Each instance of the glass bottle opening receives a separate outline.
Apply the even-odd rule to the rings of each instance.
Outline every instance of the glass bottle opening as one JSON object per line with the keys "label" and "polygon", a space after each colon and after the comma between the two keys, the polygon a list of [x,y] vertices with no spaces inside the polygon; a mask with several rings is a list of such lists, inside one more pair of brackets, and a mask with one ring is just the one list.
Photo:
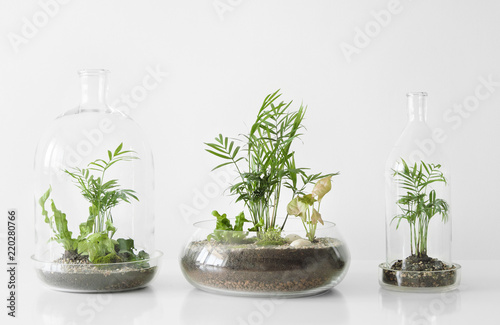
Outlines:
{"label": "glass bottle opening", "polygon": [[425,92],[409,92],[408,94],[407,92],[407,97],[423,96],[427,96],[429,95]]}
{"label": "glass bottle opening", "polygon": [[78,73],[80,78],[82,95],[80,107],[80,111],[104,111],[110,109],[107,105],[107,97],[108,85],[107,87],[108,76],[110,71],[105,69],[85,69],[78,71]]}
{"label": "glass bottle opening", "polygon": [[409,122],[416,121],[425,122],[427,117],[427,92],[411,92],[407,94],[408,101],[409,117]]}
{"label": "glass bottle opening", "polygon": [[110,70],[104,69],[83,69],[78,71],[78,75],[81,76],[94,75],[98,75],[109,74],[110,72]]}

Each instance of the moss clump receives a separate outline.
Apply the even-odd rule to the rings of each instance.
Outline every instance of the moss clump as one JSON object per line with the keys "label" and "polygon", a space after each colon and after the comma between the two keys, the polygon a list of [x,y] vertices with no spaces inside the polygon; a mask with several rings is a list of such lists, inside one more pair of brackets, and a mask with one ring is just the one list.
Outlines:
{"label": "moss clump", "polygon": [[281,236],[281,230],[278,228],[271,228],[273,229],[268,229],[266,232],[260,233],[256,242],[257,245],[262,246],[279,245],[283,245],[287,243],[286,239]]}
{"label": "moss clump", "polygon": [[95,264],[100,264],[117,263],[122,262],[122,258],[116,254],[114,253],[109,253],[107,255],[95,258],[94,263]]}

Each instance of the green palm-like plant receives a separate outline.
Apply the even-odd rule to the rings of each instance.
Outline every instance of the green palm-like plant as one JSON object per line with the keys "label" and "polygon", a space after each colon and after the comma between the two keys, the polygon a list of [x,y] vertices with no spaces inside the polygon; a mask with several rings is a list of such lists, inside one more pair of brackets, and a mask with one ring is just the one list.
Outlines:
{"label": "green palm-like plant", "polygon": [[[73,168],[72,171],[66,170],[64,171],[75,180],[75,184],[81,191],[81,195],[90,203],[89,212],[89,216],[87,222],[80,225],[81,236],[84,237],[93,232],[95,233],[109,231],[109,237],[111,239],[116,229],[113,225],[112,208],[116,206],[121,202],[125,202],[130,203],[131,199],[139,200],[133,189],[119,189],[118,180],[114,179],[105,181],[105,174],[108,169],[118,162],[127,161],[138,159],[131,150],[122,150],[123,142],[113,151],[107,151],[108,159],[98,159],[88,164],[88,168],[84,169],[78,168]],[[97,171],[97,175],[92,174]]]}
{"label": "green palm-like plant", "polygon": [[429,224],[432,218],[436,215],[440,215],[443,222],[447,222],[449,206],[445,200],[438,198],[434,189],[429,189],[429,185],[433,183],[440,182],[447,184],[446,178],[440,170],[441,165],[437,164],[428,164],[423,161],[410,167],[409,167],[404,159],[400,159],[403,167],[401,171],[393,169],[394,176],[401,189],[408,191],[398,199],[397,204],[402,213],[394,217],[391,221],[398,220],[396,227],[398,230],[401,220],[405,219],[408,222],[410,230],[411,254],[421,258],[427,256],[427,245]]}

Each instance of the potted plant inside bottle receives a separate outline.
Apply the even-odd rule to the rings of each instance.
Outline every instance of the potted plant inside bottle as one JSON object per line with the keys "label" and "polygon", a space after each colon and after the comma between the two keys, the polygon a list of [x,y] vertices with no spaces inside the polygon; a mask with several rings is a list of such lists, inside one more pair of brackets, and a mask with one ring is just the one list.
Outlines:
{"label": "potted plant inside bottle", "polygon": [[107,151],[107,157],[96,160],[88,164],[87,168],[79,168],[65,169],[64,172],[79,190],[82,196],[88,203],[88,219],[79,225],[79,234],[76,238],[70,230],[66,214],[57,208],[55,199],[49,199],[53,190],[51,186],[38,200],[44,221],[50,229],[52,235],[49,241],[62,246],[64,253],[56,260],[50,263],[35,260],[39,277],[49,286],[61,290],[83,292],[121,291],[143,287],[152,280],[157,270],[156,261],[151,261],[148,253],[143,250],[137,251],[133,238],[116,238],[119,231],[114,222],[113,209],[122,204],[129,204],[133,201],[139,201],[139,197],[134,190],[121,188],[118,179],[108,179],[107,174],[111,172],[114,166],[138,159],[133,150],[123,150],[123,142],[113,151]]}
{"label": "potted plant inside bottle", "polygon": [[[323,220],[320,211],[321,202],[331,188],[331,178],[337,173],[323,174],[309,174],[307,168],[297,167],[292,145],[299,137],[303,128],[302,121],[307,110],[302,106],[296,111],[290,111],[291,103],[277,102],[280,95],[278,91],[266,97],[248,134],[244,136],[241,145],[221,135],[215,138],[215,142],[207,144],[207,151],[223,160],[214,170],[231,164],[236,170],[239,178],[229,189],[230,194],[236,196],[236,202],[241,202],[246,211],[242,212],[232,221],[227,216],[216,211],[212,213],[215,219],[196,223],[197,231],[185,248],[181,257],[181,268],[188,281],[198,288],[208,291],[236,295],[263,296],[304,296],[323,292],[338,284],[346,274],[350,259],[346,244],[341,238],[335,224]],[[286,206],[280,205],[280,200],[287,189],[292,199]]]}
{"label": "potted plant inside bottle", "polygon": [[[393,176],[400,193],[396,203],[399,213],[393,216],[388,226],[393,228],[398,232],[404,231],[401,228],[403,222],[407,224],[406,230],[409,235],[404,238],[408,240],[402,243],[404,248],[409,246],[409,255],[404,258],[381,265],[382,272],[381,283],[384,287],[403,290],[420,289],[425,290],[434,288],[439,290],[446,289],[451,289],[458,286],[457,275],[461,266],[447,262],[448,257],[442,256],[442,259],[430,256],[430,242],[434,242],[434,252],[438,252],[440,238],[430,238],[432,227],[446,226],[449,218],[449,203],[441,197],[437,189],[447,185],[447,180],[441,169],[441,165],[429,163],[422,161],[409,166],[405,160],[401,158],[398,169],[393,169]],[[432,234],[436,237],[440,235],[439,231]],[[389,243],[397,241],[389,239]]]}

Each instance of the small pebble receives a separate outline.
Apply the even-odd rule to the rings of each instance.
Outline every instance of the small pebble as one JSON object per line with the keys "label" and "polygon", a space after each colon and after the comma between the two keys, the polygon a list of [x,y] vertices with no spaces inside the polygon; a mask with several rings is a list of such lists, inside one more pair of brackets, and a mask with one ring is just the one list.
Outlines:
{"label": "small pebble", "polygon": [[288,234],[285,238],[287,241],[291,243],[292,242],[299,239],[302,239],[302,237],[296,234]]}
{"label": "small pebble", "polygon": [[294,240],[290,245],[290,246],[295,247],[305,247],[314,245],[309,241],[301,238],[300,239]]}

